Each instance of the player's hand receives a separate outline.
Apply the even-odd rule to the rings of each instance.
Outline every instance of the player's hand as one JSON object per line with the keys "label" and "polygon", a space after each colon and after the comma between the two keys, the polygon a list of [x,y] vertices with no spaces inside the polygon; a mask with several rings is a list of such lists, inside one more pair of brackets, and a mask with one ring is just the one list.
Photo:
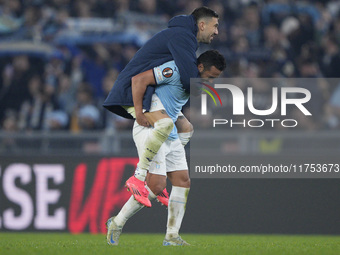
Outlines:
{"label": "player's hand", "polygon": [[151,126],[147,119],[143,113],[139,114],[136,115],[136,120],[138,124],[145,127],[149,127]]}

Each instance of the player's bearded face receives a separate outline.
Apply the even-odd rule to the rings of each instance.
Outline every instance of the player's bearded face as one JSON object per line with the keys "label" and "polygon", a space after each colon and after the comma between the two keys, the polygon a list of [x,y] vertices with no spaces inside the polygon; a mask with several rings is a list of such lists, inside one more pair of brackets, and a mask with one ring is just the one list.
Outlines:
{"label": "player's bearded face", "polygon": [[214,17],[213,18],[207,19],[205,21],[203,25],[202,23],[201,39],[199,40],[200,42],[209,44],[213,40],[214,36],[218,35],[218,19]]}

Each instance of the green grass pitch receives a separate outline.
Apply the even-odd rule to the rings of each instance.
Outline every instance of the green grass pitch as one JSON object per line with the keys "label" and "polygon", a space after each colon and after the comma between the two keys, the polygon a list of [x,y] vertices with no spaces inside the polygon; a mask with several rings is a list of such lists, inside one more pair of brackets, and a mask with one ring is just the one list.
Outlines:
{"label": "green grass pitch", "polygon": [[192,245],[188,247],[163,247],[162,243],[164,236],[163,234],[129,234],[123,233],[121,237],[119,246],[110,246],[106,244],[106,238],[103,234],[98,235],[84,234],[74,235],[62,233],[0,233],[0,255],[12,254],[17,255],[46,254],[50,255],[57,254],[83,255],[120,254],[155,254],[160,255],[173,254],[177,255],[182,254],[190,255],[195,254],[257,254],[262,255],[266,254],[270,255],[283,254],[304,254],[308,255],[317,254],[323,255],[340,254],[340,236],[319,236],[297,235],[215,235],[183,234],[182,237]]}

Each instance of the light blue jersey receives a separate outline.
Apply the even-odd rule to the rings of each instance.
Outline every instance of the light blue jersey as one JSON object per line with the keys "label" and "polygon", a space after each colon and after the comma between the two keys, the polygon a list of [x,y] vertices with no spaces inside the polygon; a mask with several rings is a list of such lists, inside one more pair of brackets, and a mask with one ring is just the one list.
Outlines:
{"label": "light blue jersey", "polygon": [[[173,121],[175,123],[182,108],[185,105],[189,98],[189,94],[187,94],[183,88],[182,84],[180,80],[180,75],[177,67],[174,61],[169,61],[153,69],[154,74],[156,82],[155,92],[161,101],[166,111],[169,116]],[[178,138],[177,129],[175,125],[174,128],[170,134],[169,137],[170,140],[174,140]]]}

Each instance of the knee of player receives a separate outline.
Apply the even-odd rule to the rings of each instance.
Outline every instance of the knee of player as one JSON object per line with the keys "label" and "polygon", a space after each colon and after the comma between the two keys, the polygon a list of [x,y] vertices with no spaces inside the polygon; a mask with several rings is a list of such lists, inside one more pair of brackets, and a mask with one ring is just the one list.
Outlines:
{"label": "knee of player", "polygon": [[185,120],[181,119],[178,119],[175,124],[176,124],[177,129],[179,133],[190,133],[194,131],[193,125],[186,119]]}
{"label": "knee of player", "polygon": [[194,132],[194,128],[192,124],[190,123],[189,122],[185,129],[183,129],[180,133],[186,134],[190,135],[190,139],[191,137]]}
{"label": "knee of player", "polygon": [[194,131],[194,128],[192,124],[189,122],[187,127],[186,132],[191,133],[195,132]]}
{"label": "knee of player", "polygon": [[168,137],[172,130],[173,130],[174,126],[174,124],[171,118],[162,118],[164,119],[157,120],[154,125],[155,130],[160,134],[164,136]]}
{"label": "knee of player", "polygon": [[181,180],[181,186],[186,188],[190,188],[191,182],[190,178],[188,175],[187,177],[183,177]]}

